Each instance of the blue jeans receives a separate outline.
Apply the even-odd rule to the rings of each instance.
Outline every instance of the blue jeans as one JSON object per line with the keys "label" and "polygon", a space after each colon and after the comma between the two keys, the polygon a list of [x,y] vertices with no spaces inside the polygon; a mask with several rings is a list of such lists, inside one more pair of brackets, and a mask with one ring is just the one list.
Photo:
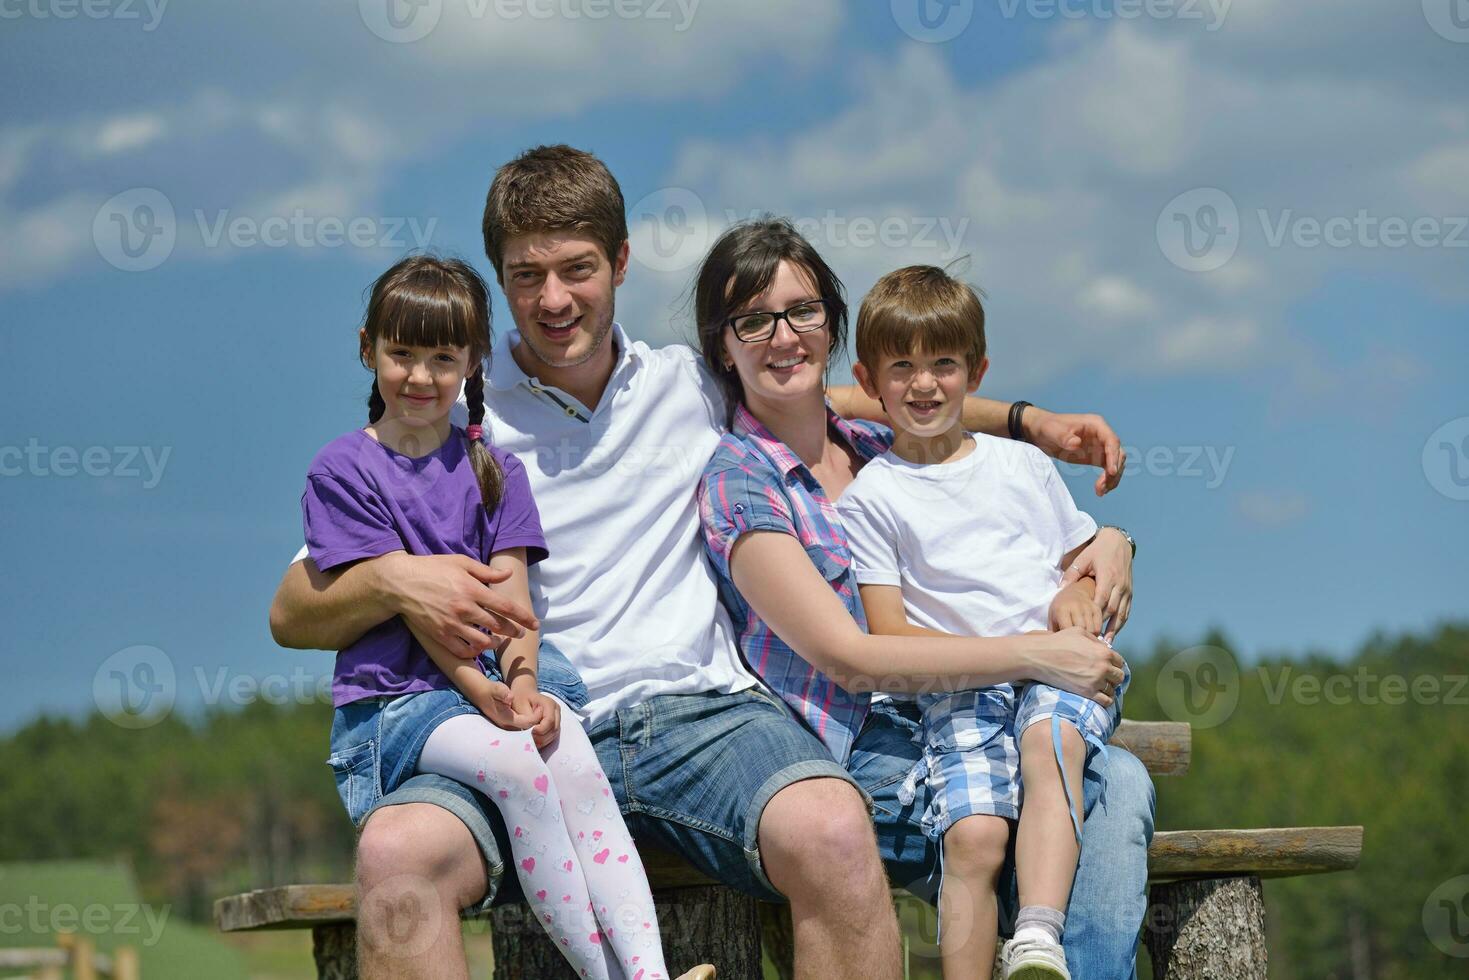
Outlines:
{"label": "blue jeans", "polygon": [[[1081,857],[1068,909],[1063,941],[1071,975],[1086,980],[1124,980],[1135,977],[1136,948],[1147,901],[1147,850],[1153,831],[1154,791],[1143,764],[1123,749],[1110,747],[1105,775],[1105,795],[1100,781],[1089,774],[1084,787],[1084,822]],[[933,904],[936,900],[940,878],[937,846],[922,830],[921,817],[930,802],[923,790],[905,807],[897,798],[904,779],[921,754],[921,747],[914,739],[922,722],[913,703],[886,701],[874,706],[855,743],[847,768],[872,798],[880,852],[892,882]],[[1013,848],[999,896],[1003,915],[1012,919],[1018,900],[1013,869]]]}

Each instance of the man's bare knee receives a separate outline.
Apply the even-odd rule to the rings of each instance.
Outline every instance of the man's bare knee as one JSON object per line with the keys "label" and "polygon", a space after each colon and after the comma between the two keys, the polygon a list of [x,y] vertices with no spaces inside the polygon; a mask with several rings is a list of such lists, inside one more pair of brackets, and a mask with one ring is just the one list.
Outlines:
{"label": "man's bare knee", "polygon": [[371,814],[359,838],[356,857],[357,879],[362,892],[396,881],[406,888],[411,878],[426,883],[443,896],[444,900],[462,908],[478,900],[488,888],[485,864],[475,841],[465,824],[447,810],[431,804],[415,803],[384,807]]}
{"label": "man's bare knee", "polygon": [[882,871],[871,820],[860,794],[847,782],[830,777],[797,782],[781,790],[768,804],[761,821],[759,838],[762,861],[773,883],[791,898],[808,887],[826,889],[838,884],[848,888],[882,883]]}

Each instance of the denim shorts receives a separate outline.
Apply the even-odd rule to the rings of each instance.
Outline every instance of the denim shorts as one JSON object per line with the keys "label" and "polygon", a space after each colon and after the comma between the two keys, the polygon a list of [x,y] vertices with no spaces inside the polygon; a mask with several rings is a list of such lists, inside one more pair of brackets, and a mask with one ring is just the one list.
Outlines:
{"label": "denim shorts", "polygon": [[[332,768],[341,802],[358,830],[377,807],[413,802],[427,802],[440,805],[465,820],[494,871],[499,867],[501,853],[491,830],[481,815],[482,797],[473,790],[439,776],[416,773],[417,760],[432,730],[450,717],[479,712],[455,687],[397,696],[363,699],[335,708],[327,764]],[[573,709],[581,709],[589,698],[579,674],[563,654],[544,642],[538,654],[538,688]],[[495,680],[503,679],[492,663],[486,673]]]}
{"label": "denim shorts", "polygon": [[728,886],[767,901],[786,901],[767,876],[758,851],[759,823],[765,807],[780,790],[806,779],[829,778],[849,785],[870,809],[866,793],[817,737],[797,719],[786,704],[760,686],[737,692],[663,696],[620,710],[588,731],[631,832],[640,844],[653,844],[678,854],[708,876]]}

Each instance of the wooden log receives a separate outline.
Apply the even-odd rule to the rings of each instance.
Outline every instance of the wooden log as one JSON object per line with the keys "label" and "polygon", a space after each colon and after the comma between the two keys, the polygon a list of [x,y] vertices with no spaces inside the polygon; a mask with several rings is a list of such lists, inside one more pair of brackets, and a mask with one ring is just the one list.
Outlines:
{"label": "wooden log", "polygon": [[1187,723],[1164,722],[1146,722],[1122,720],[1109,743],[1126,749],[1138,758],[1152,775],[1180,776],[1188,772],[1191,756],[1191,729]]}
{"label": "wooden log", "polygon": [[[720,980],[762,980],[759,922],[756,900],[721,886],[705,886],[654,892],[665,957],[670,970],[675,976],[698,964],[708,962],[716,965]],[[493,909],[491,930],[496,980],[540,980],[569,974],[568,965],[527,906],[518,903]]]}
{"label": "wooden log", "polygon": [[276,928],[297,928],[318,923],[354,921],[356,914],[356,899],[354,887],[349,884],[321,884],[317,885],[290,885],[256,890],[219,899],[215,902],[214,914],[217,927],[224,932]]}
{"label": "wooden log", "polygon": [[342,923],[325,923],[316,925],[312,928],[313,954],[319,980],[358,980],[358,970],[356,948],[356,923]]}
{"label": "wooden log", "polygon": [[1363,836],[1362,826],[1157,832],[1154,836],[1149,852],[1149,879],[1156,881],[1190,877],[1222,877],[1234,875],[1252,875],[1266,878],[1331,872],[1356,868],[1360,858]]}
{"label": "wooden log", "polygon": [[1264,908],[1260,878],[1254,876],[1191,880],[1153,885],[1150,894],[1150,905],[1142,936],[1152,961],[1155,980],[1267,980],[1267,961],[1264,927]]}

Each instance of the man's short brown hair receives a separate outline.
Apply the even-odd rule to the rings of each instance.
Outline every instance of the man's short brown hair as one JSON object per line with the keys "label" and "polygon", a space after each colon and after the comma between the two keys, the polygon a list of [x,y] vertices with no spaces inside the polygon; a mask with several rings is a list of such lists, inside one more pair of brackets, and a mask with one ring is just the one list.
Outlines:
{"label": "man's short brown hair", "polygon": [[963,351],[971,373],[986,356],[985,315],[978,291],[935,266],[909,266],[890,273],[878,280],[862,301],[856,324],[856,350],[858,361],[874,373],[882,356],[899,357],[921,352],[931,354],[941,351]]}
{"label": "man's short brown hair", "polygon": [[564,231],[588,236],[601,246],[611,263],[628,235],[624,200],[619,185],[605,164],[592,154],[563,144],[532,148],[498,169],[487,194],[482,226],[486,254],[503,284],[503,251],[507,240],[523,234]]}

